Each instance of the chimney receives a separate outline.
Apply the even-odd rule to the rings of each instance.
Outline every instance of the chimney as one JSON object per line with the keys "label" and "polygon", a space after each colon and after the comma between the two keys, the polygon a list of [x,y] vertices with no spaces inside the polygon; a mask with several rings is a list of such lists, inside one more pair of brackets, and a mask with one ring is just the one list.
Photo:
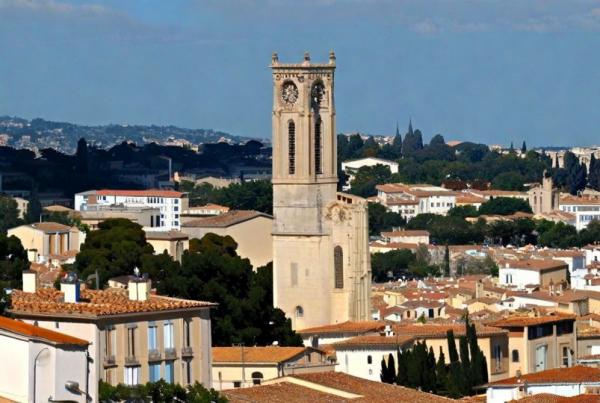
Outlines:
{"label": "chimney", "polygon": [[38,253],[37,249],[29,249],[27,250],[28,260],[31,262],[38,262]]}
{"label": "chimney", "polygon": [[80,298],[80,289],[78,277],[75,272],[69,272],[61,281],[61,290],[64,294],[64,302],[69,303],[75,303],[79,302]]}
{"label": "chimney", "polygon": [[36,293],[38,286],[38,273],[32,270],[24,270],[22,274],[23,291],[27,293]]}
{"label": "chimney", "polygon": [[142,277],[133,278],[129,280],[128,285],[129,300],[134,301],[147,301],[149,298],[151,287],[151,281],[146,274]]}

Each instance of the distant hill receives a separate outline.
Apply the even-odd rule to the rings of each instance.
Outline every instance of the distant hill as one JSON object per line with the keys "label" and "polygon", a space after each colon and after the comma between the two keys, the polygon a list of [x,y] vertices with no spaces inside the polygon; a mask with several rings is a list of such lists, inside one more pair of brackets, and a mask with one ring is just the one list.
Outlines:
{"label": "distant hill", "polygon": [[51,148],[70,154],[75,152],[78,139],[84,137],[88,143],[100,148],[107,148],[125,141],[132,141],[139,145],[154,142],[158,144],[188,145],[193,146],[205,143],[215,143],[221,141],[237,144],[245,142],[251,139],[211,129],[187,129],[174,126],[138,125],[124,125],[114,124],[98,126],[87,126],[64,122],[54,122],[38,118],[31,120],[16,117],[0,116],[0,145],[4,145],[35,150]]}

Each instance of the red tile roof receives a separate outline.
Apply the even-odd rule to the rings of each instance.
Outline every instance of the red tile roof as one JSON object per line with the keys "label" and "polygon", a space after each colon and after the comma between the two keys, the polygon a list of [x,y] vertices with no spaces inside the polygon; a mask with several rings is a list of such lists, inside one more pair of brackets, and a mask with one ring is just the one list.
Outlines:
{"label": "red tile roof", "polygon": [[30,224],[31,227],[47,233],[48,232],[66,232],[70,231],[72,227],[62,224],[54,222],[37,222],[39,223],[34,223]]}
{"label": "red tile roof", "polygon": [[[446,338],[448,330],[452,330],[455,336],[460,336],[465,335],[465,325],[460,323],[458,324],[427,324],[412,324],[404,325],[402,324],[394,326],[394,332],[400,336],[413,336],[416,338]],[[476,332],[479,337],[488,337],[494,335],[505,334],[507,331],[498,327],[479,325],[481,324],[476,324]]]}
{"label": "red tile roof", "polygon": [[414,337],[409,335],[395,336],[389,336],[374,335],[370,336],[359,336],[338,342],[334,343],[333,345],[338,351],[350,347],[356,347],[369,346],[373,347],[380,346],[401,346],[410,343],[414,340]]}
{"label": "red tile roof", "polygon": [[600,383],[600,368],[595,368],[584,366],[572,366],[574,367],[552,369],[523,375],[519,378],[515,377],[505,379],[490,383],[491,386],[516,385],[521,385],[526,381],[529,385],[536,384],[559,383],[572,383],[591,382]]}
{"label": "red tile roof", "polygon": [[370,321],[356,322],[349,321],[341,323],[297,330],[297,333],[302,334],[324,334],[347,333],[363,333],[379,331],[385,329],[385,323],[377,321]]}
{"label": "red tile roof", "polygon": [[506,267],[514,269],[537,271],[553,270],[560,269],[564,269],[568,268],[568,264],[560,260],[546,259],[522,259],[518,260],[499,260],[498,265],[501,269]]}
{"label": "red tile roof", "polygon": [[287,347],[268,346],[264,347],[242,347],[227,347],[212,347],[212,359],[214,363],[236,363],[240,362],[253,363],[280,363],[291,359],[307,351],[307,347]]}
{"label": "red tile roof", "polygon": [[127,290],[119,289],[95,290],[81,290],[81,301],[76,303],[65,303],[63,293],[53,288],[43,288],[34,293],[27,293],[20,290],[14,290],[11,295],[11,313],[16,316],[25,316],[78,317],[93,319],[106,316],[126,314],[138,314],[165,311],[175,311],[215,306],[216,304],[209,302],[171,298],[163,296],[153,295],[146,301],[129,301]]}
{"label": "red tile roof", "polygon": [[546,393],[541,393],[522,398],[517,400],[512,400],[508,403],[600,403],[600,395],[583,394],[575,396],[567,397]]}
{"label": "red tile roof", "polygon": [[522,327],[531,326],[549,323],[553,323],[569,319],[575,319],[577,315],[565,314],[554,312],[552,314],[544,316],[535,316],[513,315],[499,320],[491,323],[492,326],[505,328],[516,327]]}
{"label": "red tile roof", "polygon": [[48,342],[55,345],[71,345],[86,346],[91,343],[84,340],[61,333],[22,322],[20,321],[11,319],[6,317],[0,316],[0,331],[4,331],[15,334],[21,335],[33,339]]}
{"label": "red tile roof", "polygon": [[180,198],[184,196],[184,193],[176,191],[170,190],[155,189],[139,190],[124,190],[104,189],[95,191],[96,195],[109,196],[120,196],[143,197],[155,197],[176,198]]}
{"label": "red tile roof", "polygon": [[423,236],[429,236],[430,234],[428,231],[424,230],[403,230],[399,231],[383,232],[380,234],[385,237],[402,237]]}
{"label": "red tile roof", "polygon": [[264,217],[270,219],[274,218],[271,216],[257,211],[249,210],[234,210],[215,216],[204,217],[188,221],[182,224],[183,227],[204,227],[202,228],[227,227],[237,224],[259,217]]}

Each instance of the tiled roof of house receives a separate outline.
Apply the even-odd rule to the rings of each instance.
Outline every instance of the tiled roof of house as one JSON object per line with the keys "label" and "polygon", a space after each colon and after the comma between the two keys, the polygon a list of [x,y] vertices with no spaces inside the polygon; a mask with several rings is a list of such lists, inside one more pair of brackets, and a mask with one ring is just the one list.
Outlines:
{"label": "tiled roof of house", "polygon": [[501,327],[503,328],[508,327],[524,327],[556,322],[569,319],[575,319],[576,315],[554,312],[544,316],[536,316],[514,315],[503,318],[497,321],[491,323],[492,326]]}
{"label": "tiled roof of house", "polygon": [[27,293],[20,290],[14,290],[11,295],[11,307],[10,312],[16,316],[41,316],[64,317],[79,317],[93,319],[100,317],[126,314],[149,313],[163,311],[173,311],[215,306],[216,304],[209,302],[179,299],[155,295],[151,295],[147,301],[129,301],[127,290],[119,289],[95,290],[82,290],[80,303],[65,303],[63,293],[53,288],[43,288],[34,293]]}
{"label": "tiled roof of house", "polygon": [[181,223],[183,227],[228,227],[258,217],[263,217],[271,219],[274,217],[257,211],[247,210],[233,210],[220,215],[200,218]]}
{"label": "tiled roof of house", "polygon": [[348,399],[341,396],[337,396],[301,385],[288,382],[279,382],[277,383],[251,387],[226,390],[220,393],[224,394],[230,403],[278,403],[282,402],[291,403],[346,403]]}
{"label": "tiled roof of house", "polygon": [[169,240],[188,239],[189,235],[180,231],[172,230],[170,231],[147,231],[145,234],[146,239],[151,240]]}
{"label": "tiled roof of house", "polygon": [[238,362],[253,363],[281,363],[291,359],[305,352],[308,348],[304,347],[289,347],[268,346],[264,347],[212,347],[212,359],[214,363],[234,363]]}
{"label": "tiled roof of house", "polygon": [[42,231],[46,233],[51,232],[66,232],[70,231],[72,227],[62,224],[54,222],[37,222],[39,223],[34,223],[30,224],[31,227],[38,230]]}
{"label": "tiled roof of house", "polygon": [[[401,324],[394,326],[395,333],[401,336],[407,336],[409,335],[420,338],[445,338],[449,330],[452,330],[455,336],[460,336],[465,335],[465,324],[432,324],[426,323],[424,324],[409,324],[407,325]],[[479,337],[484,337],[506,333],[506,330],[496,327],[476,324],[476,332]]]}
{"label": "tiled roof of house", "polygon": [[73,345],[86,346],[91,343],[84,340],[51,330],[43,328],[19,321],[11,319],[6,317],[0,316],[0,331],[4,331],[15,334],[21,335],[36,340],[48,342],[54,345]]}
{"label": "tiled roof of house", "polygon": [[456,203],[457,205],[464,204],[482,204],[486,202],[486,199],[484,198],[473,195],[467,194],[461,194],[459,197],[458,195],[456,199]]}
{"label": "tiled roof of house", "polygon": [[560,199],[559,204],[562,205],[600,205],[600,199],[595,197],[583,196],[567,196]]}
{"label": "tiled roof of house", "polygon": [[363,333],[379,331],[385,328],[385,324],[383,322],[375,321],[363,321],[359,322],[347,321],[347,322],[302,329],[296,332],[300,334],[324,334],[347,333]]}
{"label": "tiled roof of house", "polygon": [[359,336],[334,343],[333,346],[338,350],[344,349],[349,347],[374,346],[402,346],[413,341],[415,336],[406,335],[398,336],[399,337],[393,336],[369,335],[367,336]]}
{"label": "tiled roof of house", "polygon": [[600,396],[598,395],[585,394],[567,397],[563,396],[546,393],[540,393],[533,395],[524,397],[520,399],[516,400],[512,400],[508,403],[576,403],[600,403]]}
{"label": "tiled roof of house", "polygon": [[402,237],[423,236],[428,236],[431,234],[427,231],[423,230],[403,230],[399,231],[383,232],[380,234],[385,237]]}
{"label": "tiled roof of house", "polygon": [[518,260],[499,260],[498,263],[500,269],[507,267],[508,268],[524,270],[539,271],[560,269],[564,268],[568,268],[568,264],[560,260],[546,259],[522,259]]}
{"label": "tiled roof of house", "polygon": [[595,368],[584,366],[575,366],[571,367],[551,369],[547,370],[523,375],[519,378],[513,377],[490,383],[491,386],[514,385],[522,385],[525,381],[530,385],[538,384],[557,383],[570,383],[591,382],[600,383],[600,368]]}
{"label": "tiled roof of house", "polygon": [[180,198],[184,196],[184,193],[176,191],[170,190],[155,189],[139,190],[124,190],[104,189],[100,189],[95,192],[96,195],[107,196],[119,196],[142,197],[157,197],[176,198]]}

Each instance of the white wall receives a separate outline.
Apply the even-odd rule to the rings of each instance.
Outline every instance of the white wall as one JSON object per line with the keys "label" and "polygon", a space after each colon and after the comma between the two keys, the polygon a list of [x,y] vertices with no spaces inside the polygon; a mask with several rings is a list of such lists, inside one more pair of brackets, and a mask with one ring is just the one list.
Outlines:
{"label": "white wall", "polygon": [[[396,347],[391,345],[389,349],[349,350],[337,350],[336,353],[338,365],[334,368],[336,372],[343,372],[353,376],[374,381],[380,381],[381,361],[385,356],[386,361],[391,352],[396,360]],[[368,365],[368,356],[372,357],[372,363]]]}
{"label": "white wall", "polygon": [[[580,384],[559,384],[537,385],[529,385],[527,392],[528,395],[547,394],[552,394],[567,397],[577,396],[585,392],[585,386],[600,386],[600,382],[590,383]],[[521,397],[517,387],[512,388],[508,387],[503,388],[488,388],[486,393],[487,403],[504,403]]]}
{"label": "white wall", "polygon": [[532,270],[524,270],[520,269],[500,267],[499,270],[499,283],[502,285],[515,285],[520,288],[524,288],[525,285],[530,284],[540,284],[540,277],[539,272]]}
{"label": "white wall", "polygon": [[27,342],[15,337],[11,337],[0,335],[0,371],[0,396],[20,402],[27,402],[29,393],[30,369],[28,366],[29,360],[29,346]]}

